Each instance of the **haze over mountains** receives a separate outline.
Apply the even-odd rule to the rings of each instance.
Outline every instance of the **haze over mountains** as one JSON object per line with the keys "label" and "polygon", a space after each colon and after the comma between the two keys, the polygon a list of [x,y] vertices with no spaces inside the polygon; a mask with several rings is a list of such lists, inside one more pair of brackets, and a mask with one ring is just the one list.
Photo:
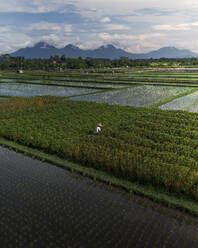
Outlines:
{"label": "haze over mountains", "polygon": [[142,54],[129,53],[119,48],[117,48],[110,44],[105,46],[102,46],[96,49],[92,50],[83,50],[78,47],[71,44],[59,49],[45,42],[39,42],[32,47],[28,47],[20,49],[10,54],[12,56],[22,56],[26,58],[49,58],[56,55],[60,56],[64,55],[65,57],[74,58],[82,57],[83,58],[89,57],[94,58],[99,58],[118,59],[122,56],[125,56],[131,59],[150,59],[148,58],[158,59],[163,57],[166,58],[185,58],[198,57],[198,54],[186,49],[178,49],[174,47],[164,47],[157,50]]}

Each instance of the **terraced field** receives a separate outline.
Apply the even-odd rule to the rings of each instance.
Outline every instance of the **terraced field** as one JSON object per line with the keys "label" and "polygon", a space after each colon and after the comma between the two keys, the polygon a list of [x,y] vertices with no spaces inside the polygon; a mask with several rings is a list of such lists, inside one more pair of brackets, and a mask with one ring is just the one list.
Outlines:
{"label": "terraced field", "polygon": [[[60,74],[54,73],[49,74],[43,73],[26,73],[21,75],[14,73],[1,73],[0,78],[0,96],[23,96],[46,95],[57,95],[70,97],[74,96],[71,100],[80,100],[102,102],[106,102],[112,104],[116,104],[134,106],[157,107],[163,104],[163,108],[176,109],[175,103],[181,101],[178,99],[188,99],[185,96],[192,94],[196,95],[196,91],[198,88],[198,72],[138,72],[118,73],[114,74],[108,73],[104,74],[96,73],[75,73],[66,74],[62,73]],[[178,109],[189,110],[196,111],[197,107],[196,99],[191,97],[192,107],[185,105],[182,100],[182,104],[178,103],[180,105]],[[173,105],[164,105],[164,104],[173,101]]]}

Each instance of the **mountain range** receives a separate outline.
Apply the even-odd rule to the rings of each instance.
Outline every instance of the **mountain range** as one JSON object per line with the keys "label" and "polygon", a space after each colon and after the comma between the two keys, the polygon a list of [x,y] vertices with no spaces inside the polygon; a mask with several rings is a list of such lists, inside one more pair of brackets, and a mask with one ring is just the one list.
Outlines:
{"label": "mountain range", "polygon": [[146,53],[129,53],[122,49],[116,47],[110,44],[105,46],[102,46],[96,49],[92,50],[83,50],[78,47],[71,44],[59,49],[45,42],[39,42],[32,47],[28,47],[20,49],[10,54],[12,56],[22,56],[26,58],[49,58],[56,55],[61,56],[63,55],[68,58],[76,58],[80,57],[84,58],[89,57],[94,58],[98,58],[119,59],[122,55],[131,59],[147,59],[151,58],[155,59],[164,58],[185,58],[198,57],[198,54],[186,49],[180,49],[173,47],[164,47],[157,50]]}

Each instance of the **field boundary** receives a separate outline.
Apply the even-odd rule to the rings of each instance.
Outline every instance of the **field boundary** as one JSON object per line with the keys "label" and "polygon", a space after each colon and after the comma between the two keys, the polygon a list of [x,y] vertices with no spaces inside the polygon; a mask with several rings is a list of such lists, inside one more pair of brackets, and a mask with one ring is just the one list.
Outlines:
{"label": "field boundary", "polygon": [[33,148],[22,145],[13,141],[8,140],[0,136],[0,144],[2,147],[6,147],[17,152],[23,153],[25,156],[29,156],[33,159],[38,159],[44,162],[48,162],[52,164],[66,169],[72,172],[74,172],[90,178],[95,181],[100,181],[116,187],[119,187],[125,190],[131,194],[136,194],[150,199],[156,202],[161,203],[171,208],[175,208],[179,210],[184,211],[194,216],[198,216],[198,204],[194,201],[184,196],[177,196],[173,193],[166,192],[162,189],[157,189],[151,186],[146,185],[141,185],[137,183],[131,182],[118,178],[117,178],[102,171],[97,170],[92,168],[85,167],[77,163],[72,162],[65,159],[62,159],[54,155],[48,154]]}
{"label": "field boundary", "polygon": [[189,91],[182,93],[179,94],[175,96],[172,96],[163,100],[152,105],[151,104],[151,108],[153,108],[161,106],[167,103],[171,102],[176,99],[179,98],[189,95],[197,91],[198,91],[198,86],[197,88],[189,90]]}

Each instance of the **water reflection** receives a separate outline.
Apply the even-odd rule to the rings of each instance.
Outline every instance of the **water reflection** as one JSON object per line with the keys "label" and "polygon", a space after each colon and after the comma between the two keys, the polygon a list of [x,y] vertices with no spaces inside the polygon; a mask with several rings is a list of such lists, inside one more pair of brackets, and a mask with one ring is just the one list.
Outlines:
{"label": "water reflection", "polygon": [[117,104],[125,106],[127,105],[130,106],[141,106],[148,107],[155,103],[159,102],[165,99],[174,95],[175,95],[189,91],[189,90],[193,88],[187,87],[182,87],[160,86],[137,86],[137,87],[115,91],[106,92],[92,95],[71,97],[73,98],[70,99],[74,100],[78,100],[93,101],[101,103],[102,102],[106,102],[110,104]]}
{"label": "water reflection", "polygon": [[0,219],[0,223],[1,243],[2,247],[83,247],[172,247],[196,247],[198,240],[198,223],[197,219],[181,213],[177,211],[168,209],[143,198],[128,195],[126,192],[106,185],[101,183],[93,182],[87,178],[75,175],[61,168],[26,157],[4,148],[0,148],[0,200],[1,204]]}
{"label": "water reflection", "polygon": [[29,84],[15,83],[17,84],[11,83],[1,83],[0,86],[0,95],[3,96],[13,96],[24,97],[39,96],[46,95],[65,96],[69,96],[81,94],[85,94],[98,91],[95,89],[78,88],[66,87],[59,86],[39,85]]}

